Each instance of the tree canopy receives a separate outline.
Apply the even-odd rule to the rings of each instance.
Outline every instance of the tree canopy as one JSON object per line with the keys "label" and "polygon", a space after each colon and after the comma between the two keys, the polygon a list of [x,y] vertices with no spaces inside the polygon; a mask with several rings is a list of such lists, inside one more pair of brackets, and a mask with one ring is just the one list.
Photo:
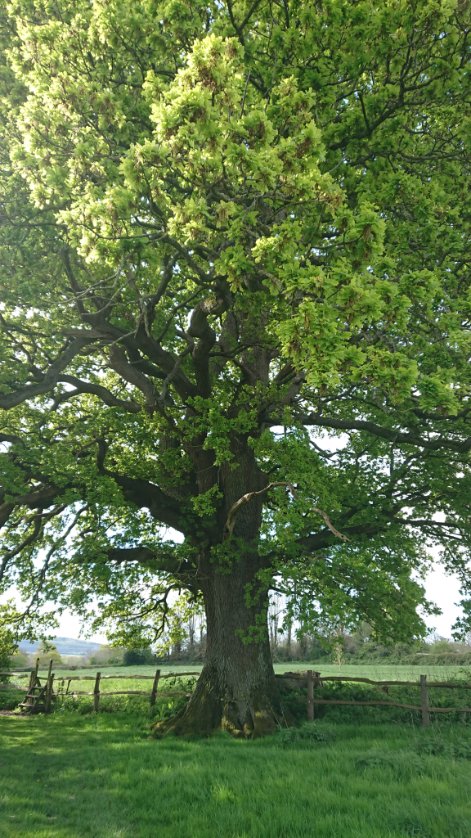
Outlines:
{"label": "tree canopy", "polygon": [[254,730],[246,705],[214,662],[244,653],[245,665],[266,643],[266,593],[273,585],[289,594],[292,613],[302,619],[351,625],[366,618],[383,637],[399,638],[421,633],[417,606],[426,604],[420,578],[434,544],[448,567],[469,583],[471,452],[469,380],[471,290],[468,276],[467,217],[467,10],[462,0],[308,0],[202,2],[195,0],[11,0],[1,4],[0,390],[2,585],[15,584],[28,602],[29,618],[46,599],[84,612],[97,598],[102,623],[120,617],[120,638],[164,629],[175,590],[184,609],[203,599],[209,626],[208,666],[219,671],[219,693],[233,693],[229,727]]}

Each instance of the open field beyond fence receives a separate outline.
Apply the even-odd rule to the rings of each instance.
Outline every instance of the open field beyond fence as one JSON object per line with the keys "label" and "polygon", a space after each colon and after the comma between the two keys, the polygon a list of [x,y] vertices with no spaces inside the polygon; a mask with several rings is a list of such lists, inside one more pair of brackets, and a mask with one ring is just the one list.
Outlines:
{"label": "open field beyond fence", "polygon": [[[296,715],[310,721],[332,707],[379,708],[407,711],[416,715],[426,727],[437,714],[451,714],[454,719],[471,720],[471,676],[465,671],[453,671],[453,667],[430,667],[428,673],[416,671],[420,667],[394,668],[394,672],[385,673],[386,667],[363,667],[361,676],[352,667],[312,669],[305,670],[299,666],[288,671],[286,667],[280,667],[277,676],[291,695],[287,700],[292,709],[295,704]],[[52,661],[49,671],[18,672],[11,675],[9,685],[1,687],[1,692],[7,693],[10,709],[15,695],[23,699],[23,709],[35,709],[33,693],[42,691],[42,703],[39,708],[49,712],[53,707],[76,706],[78,701],[84,711],[88,705],[97,712],[101,709],[122,709],[118,699],[142,698],[153,708],[160,702],[172,702],[188,699],[201,668],[158,668],[144,667],[103,669],[59,670],[52,672]]]}
{"label": "open field beyond fence", "polygon": [[[322,676],[332,675],[363,676],[378,680],[386,679],[397,680],[418,680],[420,674],[424,673],[429,678],[439,680],[471,679],[471,666],[465,667],[454,665],[429,665],[425,662],[417,665],[411,664],[397,664],[367,663],[351,664],[315,663],[307,661],[301,662],[278,663],[274,665],[275,671],[278,675],[288,671],[304,671],[311,669],[319,671]],[[117,666],[55,666],[55,672],[61,676],[74,675],[79,673],[83,675],[94,675],[98,669],[109,675],[153,676],[157,667],[164,673],[170,673],[177,675],[182,672],[189,670],[199,673],[202,668],[202,664],[187,663],[181,664],[172,664],[161,663],[153,665]],[[23,670],[14,670],[21,675],[30,672],[30,668]],[[44,676],[47,672],[47,667],[43,667],[38,671]]]}

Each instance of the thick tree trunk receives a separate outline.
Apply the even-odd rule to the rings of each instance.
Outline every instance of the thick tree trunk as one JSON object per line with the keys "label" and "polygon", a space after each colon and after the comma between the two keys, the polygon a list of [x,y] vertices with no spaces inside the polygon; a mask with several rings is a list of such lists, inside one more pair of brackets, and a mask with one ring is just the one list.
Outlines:
{"label": "thick tree trunk", "polygon": [[206,545],[198,544],[198,585],[203,594],[206,613],[207,643],[204,667],[188,705],[180,716],[155,726],[155,734],[207,735],[218,729],[226,730],[237,736],[254,737],[273,731],[281,720],[281,712],[271,657],[267,620],[268,608],[268,581],[260,573],[264,568],[258,551],[262,513],[262,496],[267,480],[256,464],[253,452],[244,439],[234,436],[231,446],[235,459],[215,470],[204,446],[192,456],[197,457],[199,490],[203,493],[215,485],[222,491],[224,500],[214,516]]}
{"label": "thick tree trunk", "polygon": [[178,717],[156,725],[155,734],[173,733],[183,735],[208,735],[218,729],[226,730],[236,736],[255,737],[274,731],[281,720],[281,712],[270,652],[267,622],[268,591],[261,588],[253,573],[245,573],[244,560],[239,560],[233,572],[214,568],[202,584],[205,601],[207,625],[207,647],[205,664],[193,694],[186,708]]}

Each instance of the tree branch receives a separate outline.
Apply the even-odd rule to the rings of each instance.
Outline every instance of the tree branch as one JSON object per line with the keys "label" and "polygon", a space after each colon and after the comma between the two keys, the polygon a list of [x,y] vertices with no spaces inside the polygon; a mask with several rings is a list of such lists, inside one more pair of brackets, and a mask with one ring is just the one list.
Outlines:
{"label": "tree branch", "polygon": [[188,561],[183,561],[177,557],[172,549],[167,546],[162,546],[162,548],[151,548],[141,545],[141,546],[129,548],[110,548],[107,552],[107,558],[111,561],[121,564],[123,563],[134,562],[140,565],[148,567],[156,571],[161,571],[176,574],[194,572],[194,568]]}
{"label": "tree branch", "polygon": [[349,538],[334,527],[328,515],[324,511],[317,507],[313,507],[313,511],[318,514],[322,517],[326,525],[332,534],[336,537],[345,542],[349,542]]}
{"label": "tree branch", "polygon": [[108,389],[101,385],[90,382],[83,381],[77,377],[72,375],[61,375],[58,381],[71,384],[76,387],[76,391],[65,392],[56,398],[56,403],[64,401],[81,394],[89,394],[96,395],[103,403],[113,407],[118,407],[128,412],[135,413],[139,413],[141,409],[140,405],[133,400],[123,400],[113,395]]}
{"label": "tree branch", "polygon": [[199,339],[192,352],[195,369],[197,383],[199,394],[207,397],[210,393],[209,355],[216,342],[216,333],[210,326],[208,322],[209,315],[221,315],[228,307],[228,300],[221,297],[201,301],[193,310],[187,334],[192,338]]}
{"label": "tree branch", "polygon": [[244,505],[249,502],[255,497],[264,494],[274,487],[281,486],[288,487],[293,494],[296,490],[291,483],[283,481],[278,481],[270,483],[261,490],[249,492],[241,496],[231,507],[228,514],[224,528],[224,538],[226,539],[230,537],[234,529],[236,516],[240,508]]}
{"label": "tree branch", "polygon": [[97,468],[99,473],[112,477],[122,490],[124,498],[140,508],[147,508],[156,520],[181,532],[185,532],[191,518],[191,511],[181,500],[177,500],[166,494],[155,484],[140,478],[132,478],[107,469],[105,465],[107,450],[107,443],[101,438],[97,440],[98,445],[97,458]]}
{"label": "tree branch", "polygon": [[[301,538],[296,540],[296,544],[306,553],[316,552],[331,547],[336,544],[335,539],[340,537],[333,533],[332,529],[328,528]],[[342,541],[348,541],[355,536],[373,536],[378,534],[383,531],[390,522],[389,519],[381,522],[367,522],[343,528]]]}
{"label": "tree branch", "polygon": [[331,428],[349,431],[357,430],[364,431],[378,437],[386,439],[395,443],[410,444],[429,450],[437,450],[446,449],[456,451],[460,453],[466,453],[471,450],[471,436],[461,441],[440,437],[436,439],[425,439],[418,435],[411,433],[387,428],[369,420],[349,420],[329,417],[316,413],[299,416],[300,421],[305,425]]}
{"label": "tree branch", "polygon": [[158,404],[158,395],[154,386],[147,376],[142,373],[132,364],[128,361],[124,352],[115,344],[111,346],[109,355],[111,367],[125,380],[141,391],[145,398],[147,407],[150,411],[154,411]]}
{"label": "tree branch", "polygon": [[0,526],[4,525],[15,508],[19,506],[26,506],[35,509],[45,509],[49,507],[54,499],[58,496],[59,492],[56,487],[47,486],[41,489],[20,495],[12,500],[7,501],[0,505]]}
{"label": "tree branch", "polygon": [[27,400],[34,397],[51,391],[58,381],[60,374],[67,366],[81,351],[83,347],[89,340],[84,334],[71,342],[58,358],[52,363],[47,371],[44,375],[43,380],[34,384],[27,384],[15,391],[0,396],[0,407],[6,410],[10,409]]}

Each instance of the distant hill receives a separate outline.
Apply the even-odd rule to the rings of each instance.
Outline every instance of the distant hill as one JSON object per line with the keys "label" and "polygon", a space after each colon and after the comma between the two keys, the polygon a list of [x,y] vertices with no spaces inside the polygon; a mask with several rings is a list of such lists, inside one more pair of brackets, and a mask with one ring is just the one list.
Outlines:
{"label": "distant hill", "polygon": [[[93,642],[71,638],[63,637],[56,637],[51,641],[55,646],[60,654],[64,656],[88,656],[96,651],[100,648],[100,644]],[[27,654],[32,654],[39,649],[40,641],[33,642],[24,640],[20,642],[19,647],[21,651]]]}

